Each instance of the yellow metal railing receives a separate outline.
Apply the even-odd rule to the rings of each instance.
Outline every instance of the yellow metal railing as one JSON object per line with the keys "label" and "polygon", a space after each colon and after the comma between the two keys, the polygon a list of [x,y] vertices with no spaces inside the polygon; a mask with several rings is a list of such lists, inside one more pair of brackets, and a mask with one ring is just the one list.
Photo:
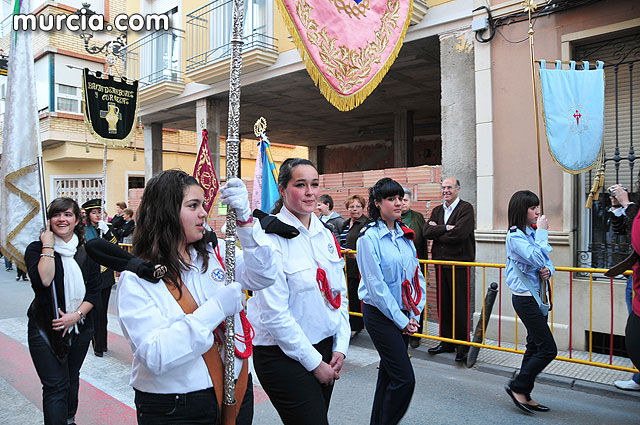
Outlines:
{"label": "yellow metal railing", "polygon": [[[425,277],[428,283],[428,266],[452,266],[453,321],[452,325],[453,339],[424,333],[413,335],[421,338],[458,344],[472,346],[513,353],[524,354],[524,350],[518,349],[518,317],[514,311],[515,335],[515,349],[500,346],[501,340],[502,304],[501,300],[502,278],[502,270],[507,266],[504,264],[431,260],[419,260]],[[607,269],[567,267],[556,267],[556,272],[550,281],[551,291],[554,295],[554,277],[559,272],[568,272],[569,276],[569,357],[557,355],[556,360],[617,370],[637,373],[638,369],[612,364],[612,352],[608,363],[598,362],[592,360],[593,348],[593,274],[603,274]],[[482,344],[463,340],[455,339],[455,266],[462,267],[467,267],[471,276],[471,268],[482,268]],[[572,357],[572,315],[573,273],[589,274],[589,360],[577,359]],[[499,275],[498,324],[498,345],[486,344],[485,335],[485,315],[486,271],[488,269],[498,269]],[[550,326],[552,333],[554,329],[554,307],[550,314]],[[609,278],[611,287],[611,297],[613,301],[613,278]],[[613,307],[612,305],[611,324],[611,335],[613,335]],[[349,315],[362,317],[361,313],[349,311]],[[342,253],[356,254],[353,249]],[[626,271],[624,275],[631,275],[632,271]],[[426,318],[422,326],[426,331]]]}

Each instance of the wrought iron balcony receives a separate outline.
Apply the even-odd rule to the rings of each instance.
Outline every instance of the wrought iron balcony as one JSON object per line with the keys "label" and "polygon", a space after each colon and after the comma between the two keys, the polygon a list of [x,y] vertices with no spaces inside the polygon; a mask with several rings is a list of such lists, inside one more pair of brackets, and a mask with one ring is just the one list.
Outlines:
{"label": "wrought iron balcony", "polygon": [[[231,44],[233,0],[214,0],[187,14],[187,46],[186,72],[190,78],[200,82],[211,83],[228,77],[228,66],[224,63],[229,60],[231,55]],[[243,70],[248,71],[267,66],[276,61],[278,53],[275,39],[269,35],[269,29],[267,8],[272,7],[272,0],[254,0],[245,2],[245,20],[243,42]]]}
{"label": "wrought iron balcony", "polygon": [[172,29],[166,31],[162,30],[150,33],[126,46],[125,65],[127,78],[136,79],[142,83],[142,90],[152,85],[164,82],[184,83],[181,61],[181,41],[184,37],[184,30]]}

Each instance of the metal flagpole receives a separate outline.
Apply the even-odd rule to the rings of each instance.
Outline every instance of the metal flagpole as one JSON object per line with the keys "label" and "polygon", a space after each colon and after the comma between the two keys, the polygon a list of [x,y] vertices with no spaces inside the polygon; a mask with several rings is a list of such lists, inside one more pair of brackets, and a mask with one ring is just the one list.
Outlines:
{"label": "metal flagpole", "polygon": [[[228,128],[226,143],[226,176],[227,180],[238,176],[239,163],[240,159],[239,151],[240,145],[239,133],[240,101],[240,80],[242,59],[244,8],[244,0],[233,0],[233,31],[231,41],[231,59],[229,85]],[[223,403],[226,407],[236,404],[235,395],[234,368],[235,348],[234,316],[225,317],[225,357],[224,390]],[[226,285],[231,284],[235,280],[236,214],[233,209],[228,209],[226,227],[226,248],[225,257]]]}
{"label": "metal flagpole", "polygon": [[535,0],[525,0],[523,3],[524,11],[528,13],[529,31],[528,29],[529,40],[532,86],[533,91],[534,109],[535,128],[536,132],[537,152],[538,180],[540,204],[541,213],[544,213],[543,192],[541,158],[541,146],[538,115],[537,94],[535,80],[535,69],[534,46],[534,33],[532,21],[532,12],[536,10]]}

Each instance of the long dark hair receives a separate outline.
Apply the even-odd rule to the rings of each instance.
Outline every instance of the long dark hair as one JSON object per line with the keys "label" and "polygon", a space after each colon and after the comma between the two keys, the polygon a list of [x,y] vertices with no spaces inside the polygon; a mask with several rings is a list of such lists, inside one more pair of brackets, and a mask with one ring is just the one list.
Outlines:
{"label": "long dark hair", "polygon": [[381,218],[380,209],[375,205],[375,201],[381,202],[383,199],[397,195],[402,199],[404,196],[404,190],[398,182],[390,178],[384,178],[377,181],[376,184],[369,189],[368,212],[370,220],[376,221]]}
{"label": "long dark hair", "polygon": [[521,190],[523,191],[518,191],[513,194],[509,202],[508,209],[508,223],[509,228],[515,226],[524,232],[527,225],[528,225],[527,221],[528,209],[533,206],[538,206],[540,203],[538,196],[534,193],[528,190]]}
{"label": "long dark hair", "polygon": [[80,215],[80,208],[76,201],[68,197],[60,197],[53,200],[49,205],[47,212],[47,218],[50,219],[55,215],[65,211],[71,208],[78,222],[74,229],[74,232],[78,238],[80,245],[84,244],[85,240],[84,234],[85,236],[84,224]]}
{"label": "long dark hair", "polygon": [[[297,158],[288,158],[281,164],[278,179],[278,186],[284,190],[287,186],[292,177],[292,169],[300,165],[308,165],[313,167],[317,171],[316,167],[311,161],[307,159]],[[276,202],[273,209],[272,208],[271,214],[275,214],[279,213],[284,203],[282,195],[280,197]]]}
{"label": "long dark hair", "polygon": [[[168,269],[164,279],[181,290],[181,272],[188,270],[188,266],[184,263],[179,255],[179,247],[181,242],[186,239],[180,218],[181,207],[184,195],[188,187],[193,185],[199,186],[196,179],[183,171],[179,170],[166,170],[153,177],[146,185],[137,213],[137,221],[133,237],[133,254],[146,260],[162,264]],[[203,270],[206,271],[208,266],[208,257],[205,241],[202,239],[191,244],[203,261]]]}

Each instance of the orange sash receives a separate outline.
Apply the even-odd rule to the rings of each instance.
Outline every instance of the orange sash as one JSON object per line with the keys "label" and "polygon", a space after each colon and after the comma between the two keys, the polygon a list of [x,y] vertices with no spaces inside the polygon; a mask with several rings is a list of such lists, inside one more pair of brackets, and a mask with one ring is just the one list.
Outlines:
{"label": "orange sash", "polygon": [[[223,425],[230,425],[235,424],[246,390],[248,381],[248,359],[244,359],[241,371],[235,387],[235,395],[236,403],[233,405],[228,405],[222,406],[223,390],[223,381],[224,367],[219,353],[214,343],[207,352],[202,355],[213,383],[219,410],[221,412]],[[185,314],[191,314],[199,307],[185,284],[182,287],[182,297],[180,297],[180,292],[175,286],[165,282],[168,289],[181,307]]]}

